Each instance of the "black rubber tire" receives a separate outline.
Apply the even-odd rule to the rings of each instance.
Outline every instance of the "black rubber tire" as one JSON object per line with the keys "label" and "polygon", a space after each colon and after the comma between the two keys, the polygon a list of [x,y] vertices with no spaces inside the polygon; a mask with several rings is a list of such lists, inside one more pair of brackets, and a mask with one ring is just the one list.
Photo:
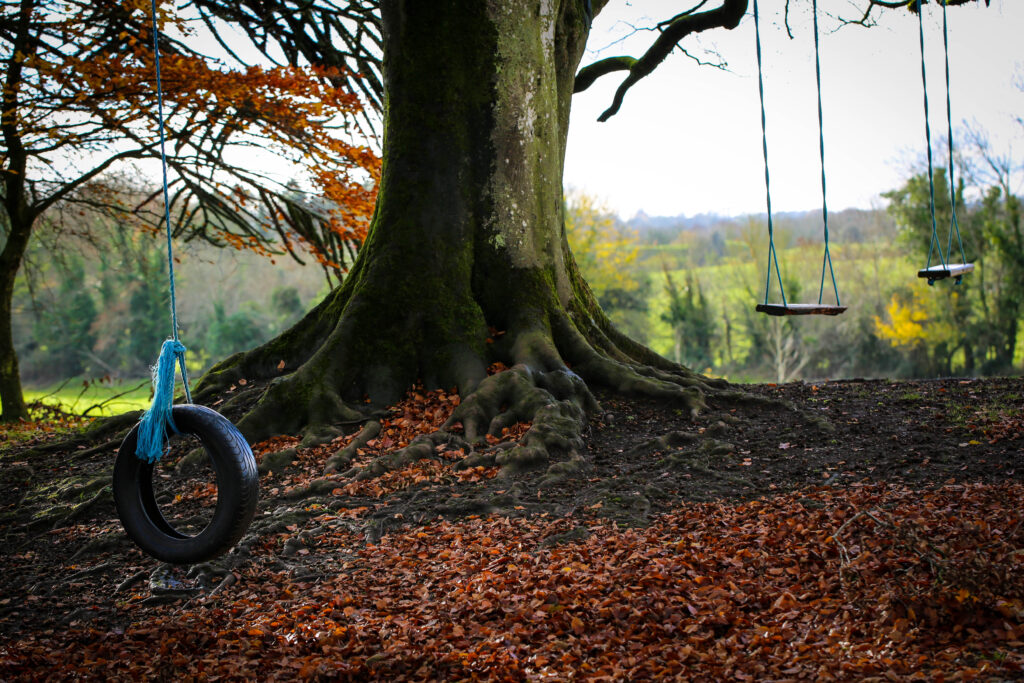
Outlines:
{"label": "black rubber tire", "polygon": [[135,454],[138,435],[138,424],[131,430],[120,446],[114,468],[113,491],[117,511],[126,533],[145,552],[162,561],[174,564],[193,564],[211,559],[231,548],[245,533],[256,511],[258,492],[258,475],[256,462],[249,445],[230,421],[211,409],[197,405],[175,405],[172,410],[173,420],[180,433],[193,435],[199,439],[210,457],[216,474],[217,502],[211,522],[196,536],[187,536],[176,530],[162,515],[154,494],[153,478],[154,465],[140,459]]}

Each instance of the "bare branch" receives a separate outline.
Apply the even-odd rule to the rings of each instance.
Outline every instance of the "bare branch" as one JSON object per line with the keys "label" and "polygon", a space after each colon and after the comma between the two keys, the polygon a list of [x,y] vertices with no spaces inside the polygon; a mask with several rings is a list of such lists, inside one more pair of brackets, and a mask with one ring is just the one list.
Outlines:
{"label": "bare branch", "polygon": [[[619,111],[627,90],[655,70],[686,36],[713,28],[736,28],[747,9],[747,0],[723,0],[723,4],[718,8],[698,13],[682,13],[663,27],[659,36],[643,56],[632,63],[629,67],[629,74],[617,89],[611,106],[597,119],[603,122]],[[626,58],[619,57],[620,63]]]}

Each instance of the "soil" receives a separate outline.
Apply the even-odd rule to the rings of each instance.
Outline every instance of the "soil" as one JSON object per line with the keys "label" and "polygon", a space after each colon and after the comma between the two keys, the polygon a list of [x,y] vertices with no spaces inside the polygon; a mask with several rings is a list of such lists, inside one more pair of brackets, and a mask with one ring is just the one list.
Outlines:
{"label": "soil", "polygon": [[[488,465],[456,470],[457,458],[443,452],[408,475],[396,473],[358,483],[338,477],[317,484],[325,461],[340,445],[302,449],[297,439],[282,437],[254,448],[263,466],[259,510],[249,533],[235,549],[210,563],[193,567],[170,567],[146,556],[127,539],[116,516],[108,484],[117,442],[53,446],[58,436],[41,436],[30,442],[0,441],[0,535],[4,547],[0,585],[0,641],[79,625],[118,631],[163,609],[225,587],[254,570],[281,571],[312,579],[338,571],[338,551],[318,552],[315,539],[329,517],[374,542],[383,534],[442,516],[453,518],[494,513],[511,516],[542,515],[573,518],[598,515],[622,525],[645,525],[656,515],[690,501],[745,500],[796,490],[859,486],[879,480],[920,491],[951,483],[1021,481],[1024,477],[1024,378],[901,381],[861,380],[745,386],[749,401],[711,406],[695,418],[665,403],[604,395],[591,423],[583,456],[554,484],[542,485],[544,470],[507,477]],[[183,525],[207,515],[215,492],[201,469],[182,476],[162,500]],[[587,533],[583,525],[548,540],[566,543]],[[515,432],[491,446],[496,449],[507,447]]]}

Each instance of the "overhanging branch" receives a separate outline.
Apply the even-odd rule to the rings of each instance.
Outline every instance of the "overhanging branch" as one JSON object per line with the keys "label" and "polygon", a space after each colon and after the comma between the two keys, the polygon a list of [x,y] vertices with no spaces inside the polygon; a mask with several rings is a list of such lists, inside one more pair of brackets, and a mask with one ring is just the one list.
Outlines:
{"label": "overhanging branch", "polygon": [[639,81],[654,71],[685,36],[714,28],[734,29],[739,23],[747,10],[747,0],[724,0],[720,7],[695,14],[683,13],[661,27],[662,31],[655,41],[641,58],[615,57],[600,61],[581,70],[577,77],[574,91],[578,92],[590,86],[600,76],[616,71],[628,69],[629,73],[616,91],[611,106],[597,119],[603,122],[618,112],[628,90]]}
{"label": "overhanging branch", "polygon": [[[598,120],[603,122],[618,112],[629,89],[656,69],[684,38],[691,34],[714,28],[734,29],[739,24],[747,9],[748,0],[724,0],[720,6],[714,9],[698,13],[694,11],[706,3],[702,0],[696,7],[673,18],[658,24],[659,36],[642,57],[618,56],[604,59],[582,68],[576,76],[574,92],[580,92],[588,88],[600,77],[618,71],[629,72],[617,89],[611,105],[601,115]],[[877,7],[894,9],[907,8],[916,11],[916,3],[905,0],[867,0],[865,11],[862,19],[843,22],[866,24],[870,19],[871,11]],[[992,0],[945,0],[949,6],[984,1],[987,7]],[[789,4],[787,0],[787,29]],[[943,0],[930,0],[935,3]]]}
{"label": "overhanging branch", "polygon": [[589,65],[580,70],[575,78],[574,93],[582,92],[591,86],[598,78],[614,71],[629,70],[637,63],[638,59],[628,56],[617,56],[604,59]]}
{"label": "overhanging branch", "polygon": [[[869,0],[860,19],[852,20],[840,19],[843,24],[854,24],[864,26],[873,26],[873,21],[871,15],[872,11],[877,7],[888,9],[907,9],[913,13],[917,13],[917,3],[912,0]],[[922,4],[928,4],[929,1],[944,2],[948,6],[961,5],[981,0],[922,0]],[[991,0],[984,0],[986,6],[990,6]]]}

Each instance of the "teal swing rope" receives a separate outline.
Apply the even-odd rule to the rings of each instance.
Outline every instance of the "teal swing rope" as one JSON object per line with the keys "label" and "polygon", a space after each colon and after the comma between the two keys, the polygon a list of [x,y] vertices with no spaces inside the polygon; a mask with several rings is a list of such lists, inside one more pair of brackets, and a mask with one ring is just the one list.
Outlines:
{"label": "teal swing rope", "polygon": [[[788,306],[778,265],[777,252],[774,242],[774,231],[771,202],[766,122],[766,114],[763,79],[762,52],[759,25],[759,13],[757,0],[753,0],[753,16],[754,20],[761,122],[769,237],[769,250],[764,303],[768,306],[769,300],[772,268],[773,263],[782,300],[783,308]],[[837,306],[841,305],[829,247],[828,213],[826,185],[825,152],[821,90],[820,54],[817,1],[812,2],[815,55],[815,66],[817,93],[817,108],[819,127],[819,146],[821,165],[823,232],[824,251],[818,303],[822,303],[825,280],[826,268],[830,276]]]}
{"label": "teal swing rope", "polygon": [[163,342],[156,366],[152,369],[154,394],[152,404],[140,420],[136,456],[151,463],[159,461],[162,455],[168,427],[177,432],[172,416],[173,395],[175,375],[175,360],[180,367],[186,402],[192,402],[185,362],[185,347],[179,339],[176,305],[175,283],[167,165],[165,146],[166,141],[160,64],[159,39],[156,0],[151,0],[151,14],[155,62],[158,123],[163,189],[170,299],[172,338]]}
{"label": "teal swing rope", "polygon": [[819,144],[821,167],[821,174],[824,254],[818,302],[821,305],[823,296],[826,264],[830,274],[837,306],[841,306],[829,246],[828,212],[826,186],[825,155],[823,124],[823,113],[821,93],[821,76],[819,50],[819,38],[817,0],[813,0],[812,6],[815,52],[815,63],[817,94],[817,107],[819,127]]}
{"label": "teal swing rope", "polygon": [[[919,34],[921,53],[921,69],[923,88],[923,98],[925,118],[926,145],[928,169],[929,197],[929,203],[932,233],[929,249],[926,268],[931,266],[933,252],[938,244],[938,238],[935,214],[935,200],[934,175],[930,126],[924,40],[922,4],[922,0],[916,0],[919,23]],[[942,266],[946,268],[946,261],[939,246],[938,255]],[[934,284],[933,280],[929,278],[929,284]]]}
{"label": "teal swing rope", "polygon": [[[967,259],[962,243],[956,211],[953,154],[953,140],[951,108],[949,57],[947,10],[948,0],[942,0],[944,60],[946,85],[947,140],[948,158],[948,163],[951,209],[951,218],[950,231],[947,244],[947,261],[951,259],[949,255],[951,251],[953,234],[955,233],[962,259],[961,263],[966,263]],[[957,278],[956,283],[960,284],[961,278]]]}
{"label": "teal swing rope", "polygon": [[[935,210],[934,167],[933,162],[927,84],[923,21],[922,0],[916,0],[919,23],[919,38],[921,53],[921,66],[928,168],[929,194],[929,205],[932,229],[932,234],[929,247],[926,269],[931,267],[933,253],[937,253],[940,263],[944,268],[948,267],[952,250],[952,241],[955,233],[963,264],[967,261],[962,242],[956,211],[956,207],[953,156],[953,141],[951,117],[951,108],[947,11],[945,0],[941,0],[943,13],[943,42],[945,63],[947,130],[948,168],[951,208],[951,220],[946,251],[943,255],[937,229]],[[936,279],[928,278],[929,285],[933,285]],[[958,276],[954,283],[959,284],[963,278]]]}
{"label": "teal swing rope", "polygon": [[786,298],[777,259],[777,255],[774,243],[774,236],[773,217],[771,203],[770,180],[766,124],[766,115],[762,69],[762,53],[759,26],[758,0],[753,0],[753,14],[755,29],[755,35],[761,122],[767,209],[767,217],[769,236],[769,249],[765,293],[765,306],[769,303],[771,275],[773,261],[778,282],[783,305],[787,305]]}

